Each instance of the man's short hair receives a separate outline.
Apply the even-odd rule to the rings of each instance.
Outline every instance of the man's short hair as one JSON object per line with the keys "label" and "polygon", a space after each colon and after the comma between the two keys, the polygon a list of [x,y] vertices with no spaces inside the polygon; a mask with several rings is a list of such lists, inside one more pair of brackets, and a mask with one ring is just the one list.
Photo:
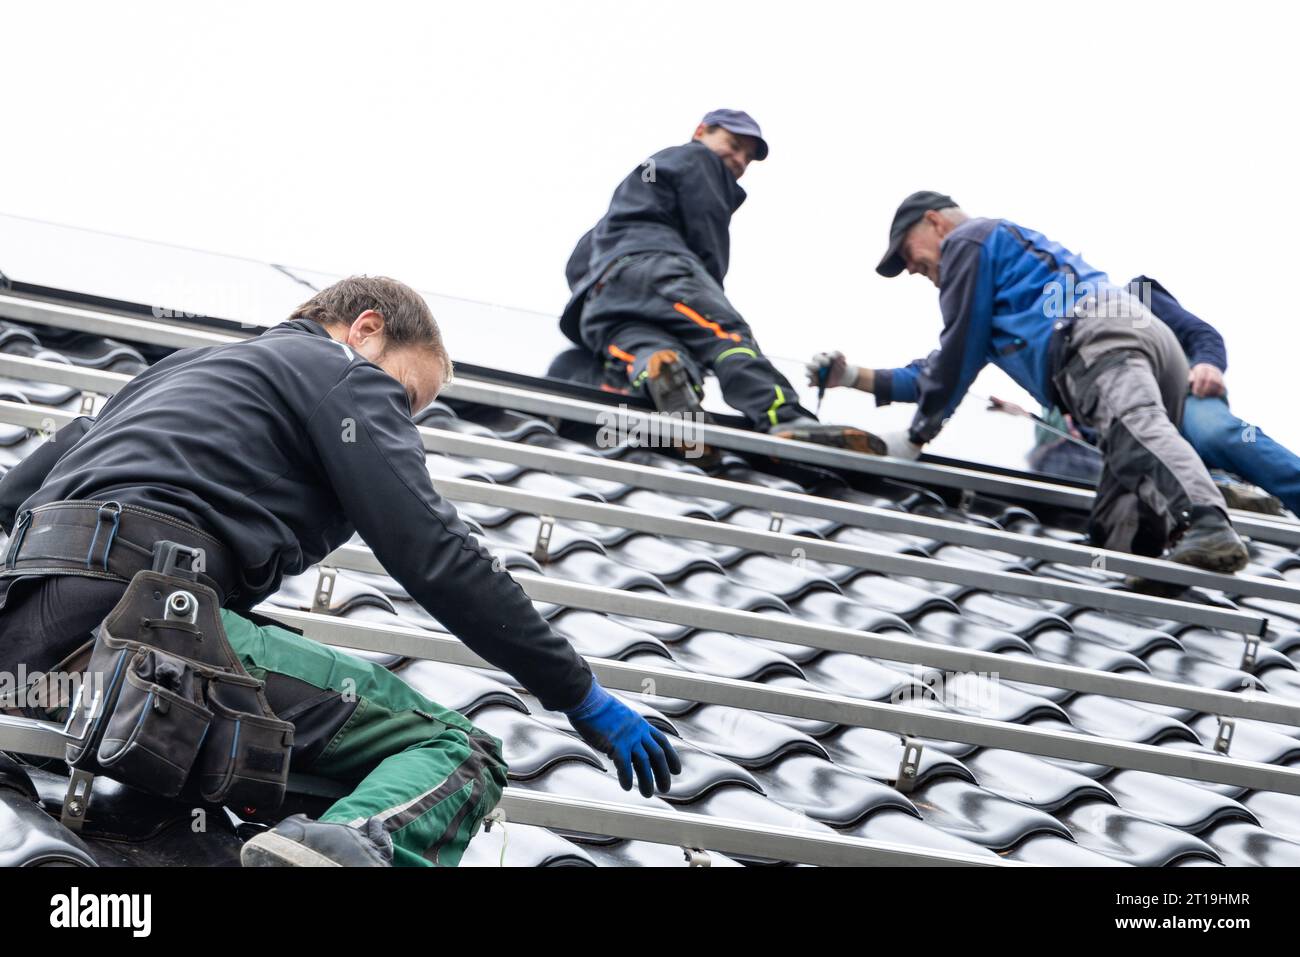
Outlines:
{"label": "man's short hair", "polygon": [[354,276],[339,281],[315,294],[291,313],[290,320],[306,319],[324,326],[340,325],[347,327],[365,311],[374,310],[383,317],[387,346],[410,346],[430,349],[443,363],[445,381],[451,381],[453,365],[442,339],[439,327],[423,297],[417,292],[401,282],[385,277]]}

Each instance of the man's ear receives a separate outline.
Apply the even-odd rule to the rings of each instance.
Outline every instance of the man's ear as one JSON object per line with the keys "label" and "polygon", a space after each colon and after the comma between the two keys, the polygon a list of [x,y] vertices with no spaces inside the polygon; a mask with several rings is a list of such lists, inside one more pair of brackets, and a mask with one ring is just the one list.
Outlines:
{"label": "man's ear", "polygon": [[945,237],[954,228],[954,224],[946,217],[936,210],[929,210],[924,214],[925,218],[936,230],[941,239]]}
{"label": "man's ear", "polygon": [[697,140],[707,133],[707,128],[704,123],[700,123],[697,127],[692,137],[693,140]]}
{"label": "man's ear", "polygon": [[354,319],[349,331],[349,340],[357,341],[369,338],[384,331],[384,320],[382,314],[375,310],[371,309],[363,312]]}

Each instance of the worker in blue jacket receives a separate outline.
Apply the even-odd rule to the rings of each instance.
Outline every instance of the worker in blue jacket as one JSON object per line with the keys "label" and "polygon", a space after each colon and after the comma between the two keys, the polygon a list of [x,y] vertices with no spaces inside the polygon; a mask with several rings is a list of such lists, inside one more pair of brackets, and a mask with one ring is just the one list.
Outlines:
{"label": "worker in blue jacket", "polygon": [[[1222,336],[1213,326],[1187,310],[1161,283],[1143,274],[1129,282],[1129,290],[1150,306],[1155,315],[1170,328],[1182,347],[1189,366],[1188,392],[1183,407],[1181,431],[1208,467],[1233,474],[1270,494],[1265,497],[1236,482],[1220,480],[1220,486],[1230,504],[1254,510],[1275,511],[1281,505],[1300,515],[1300,458],[1255,426],[1237,417],[1229,407],[1224,379],[1227,363],[1226,349]],[[1036,470],[1095,482],[1101,472],[1100,454],[1040,428],[1028,460]],[[1073,430],[1079,438],[1092,443],[1097,438],[1088,430],[1080,430],[1058,409],[1043,407],[1042,415],[1062,430]]]}
{"label": "worker in blue jacket", "polygon": [[919,406],[909,429],[885,438],[890,455],[913,459],[938,434],[984,366],[992,361],[1043,405],[1059,405],[1099,436],[1104,465],[1090,521],[1093,541],[1108,548],[1157,555],[1167,547],[1169,559],[1215,571],[1234,572],[1246,566],[1248,553],[1229,522],[1224,500],[1194,449],[1178,431],[1190,369],[1174,333],[1126,289],[1111,285],[1106,275],[1060,244],[1005,219],[970,218],[950,196],[918,191],[902,202],[891,225],[889,248],[876,270],[888,278],[905,271],[926,276],[939,288],[943,327],[937,351],[900,368],[857,369],[840,355],[814,358],[809,374],[823,376],[827,386],[848,385],[873,393],[878,404],[911,401]]}

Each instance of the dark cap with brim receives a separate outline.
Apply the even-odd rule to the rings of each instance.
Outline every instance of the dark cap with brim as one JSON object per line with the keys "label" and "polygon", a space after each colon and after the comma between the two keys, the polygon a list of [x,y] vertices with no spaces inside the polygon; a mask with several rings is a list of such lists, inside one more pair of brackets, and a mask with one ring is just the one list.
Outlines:
{"label": "dark cap with brim", "polygon": [[717,109],[705,115],[701,122],[707,126],[719,126],[736,135],[742,135],[754,138],[757,142],[754,159],[760,161],[766,159],[769,151],[767,142],[763,139],[760,127],[752,117],[743,111],[727,109]]}
{"label": "dark cap with brim", "polygon": [[905,270],[906,265],[901,253],[902,246],[909,230],[923,219],[927,211],[954,207],[958,205],[952,198],[944,194],[931,191],[918,191],[908,196],[897,209],[890,229],[888,250],[878,265],[876,272],[885,277],[895,277]]}

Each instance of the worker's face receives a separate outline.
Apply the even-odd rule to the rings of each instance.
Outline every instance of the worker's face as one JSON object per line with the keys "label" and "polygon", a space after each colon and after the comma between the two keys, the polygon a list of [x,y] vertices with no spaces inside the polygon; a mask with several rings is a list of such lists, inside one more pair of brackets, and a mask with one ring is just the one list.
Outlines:
{"label": "worker's face", "polygon": [[693,138],[699,141],[722,159],[724,163],[737,179],[741,178],[750,162],[752,162],[757,149],[757,141],[754,137],[734,134],[718,126],[711,131],[703,124],[699,124]]}
{"label": "worker's face", "polygon": [[928,211],[922,221],[913,226],[900,250],[908,274],[923,274],[932,281],[935,286],[939,285],[939,269],[941,257],[941,242],[947,231],[945,227],[948,221],[940,214],[934,211]]}
{"label": "worker's face", "polygon": [[407,345],[396,347],[389,346],[386,339],[382,315],[372,310],[368,310],[360,315],[347,330],[345,341],[355,352],[378,366],[399,382],[405,391],[412,415],[423,409],[437,397],[444,384],[444,370],[442,362],[431,349]]}

